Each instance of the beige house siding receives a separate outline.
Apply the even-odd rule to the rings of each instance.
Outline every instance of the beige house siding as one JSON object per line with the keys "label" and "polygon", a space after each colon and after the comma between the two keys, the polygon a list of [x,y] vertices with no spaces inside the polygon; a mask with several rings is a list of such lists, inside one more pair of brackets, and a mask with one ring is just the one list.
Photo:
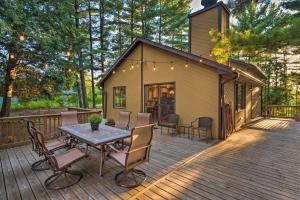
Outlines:
{"label": "beige house siding", "polygon": [[209,33],[210,30],[213,29],[218,30],[218,7],[215,7],[215,8],[190,18],[191,22],[191,37],[190,35],[191,52],[192,54],[199,55],[209,59],[213,59],[210,56],[210,51],[213,47]]}
{"label": "beige house siding", "polygon": [[[141,69],[140,64],[133,63],[129,61],[127,60],[122,63],[115,71],[116,73],[112,75],[105,81],[104,86],[106,92],[107,98],[107,107],[106,105],[107,111],[107,118],[117,119],[119,111],[132,111],[131,122],[133,124],[136,120],[136,113],[140,112],[141,96]],[[126,86],[126,109],[117,109],[113,108],[113,88],[118,86]],[[141,51],[140,44],[131,54],[128,59],[138,60],[140,59]],[[131,71],[130,68],[132,64],[136,67]],[[122,71],[125,70],[125,72]]]}
{"label": "beige house siding", "polygon": [[252,118],[251,113],[252,107],[251,90],[251,85],[247,84],[246,85],[246,105],[245,107],[246,111],[245,109],[246,115],[246,122],[249,122]]}
{"label": "beige house siding", "polygon": [[[180,117],[180,123],[189,123],[198,117],[205,116],[212,117],[214,121],[213,130],[214,139],[218,137],[218,102],[219,80],[219,76],[217,72],[204,65],[202,67],[193,63],[188,63],[187,69],[185,66],[186,60],[160,49],[144,44],[144,59],[145,61],[143,70],[144,84],[175,82],[176,91],[175,96],[176,100],[176,112]],[[104,85],[105,90],[107,93],[107,118],[117,119],[119,111],[124,109],[113,109],[113,87],[118,86],[126,86],[126,110],[131,111],[132,113],[131,123],[134,124],[138,112],[140,112],[141,92],[140,84],[141,86],[141,67],[128,71],[131,64],[129,61],[125,61],[116,71],[116,73],[107,79]],[[139,45],[130,56],[129,59],[140,60],[140,51],[141,45]],[[146,62],[149,61],[157,61],[156,66],[156,71],[153,71],[153,62]],[[173,61],[174,70],[169,69],[171,66],[170,61]],[[121,71],[126,68],[126,72]]]}
{"label": "beige house siding", "polygon": [[252,108],[252,118],[254,118],[262,115],[261,110],[261,87],[253,87],[252,94],[252,99],[253,103]]}

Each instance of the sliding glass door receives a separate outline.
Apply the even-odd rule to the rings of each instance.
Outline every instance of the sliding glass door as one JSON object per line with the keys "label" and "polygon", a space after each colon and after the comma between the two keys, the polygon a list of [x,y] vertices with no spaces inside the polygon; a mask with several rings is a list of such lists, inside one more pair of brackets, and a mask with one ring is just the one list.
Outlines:
{"label": "sliding glass door", "polygon": [[175,113],[175,83],[161,83],[157,84],[151,84],[145,85],[145,112],[152,113],[153,120],[156,122],[160,119],[165,117],[166,115]]}

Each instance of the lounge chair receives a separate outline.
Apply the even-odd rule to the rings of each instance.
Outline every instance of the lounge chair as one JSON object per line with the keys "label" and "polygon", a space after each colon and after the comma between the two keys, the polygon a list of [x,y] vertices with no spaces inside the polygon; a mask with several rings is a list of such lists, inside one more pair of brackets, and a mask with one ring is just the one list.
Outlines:
{"label": "lounge chair", "polygon": [[150,125],[142,126],[131,129],[131,142],[127,151],[120,151],[111,146],[112,152],[108,155],[115,160],[119,164],[124,168],[124,170],[115,175],[115,180],[117,185],[128,188],[132,188],[140,185],[146,178],[146,174],[142,171],[134,168],[148,160],[149,153],[150,151],[153,134],[153,129],[154,125],[152,124]]}
{"label": "lounge chair", "polygon": [[[36,136],[39,145],[42,150],[42,152],[49,162],[49,163],[54,174],[50,176],[46,179],[44,183],[46,188],[51,190],[55,190],[62,189],[69,187],[79,182],[83,176],[81,172],[79,171],[68,170],[71,166],[71,165],[85,157],[87,157],[85,153],[76,148],[69,149],[69,150],[64,153],[57,155],[53,154],[46,145],[42,133],[36,130],[34,133]],[[60,179],[61,175],[63,178],[63,180]],[[68,175],[70,176],[68,179]]]}
{"label": "lounge chair", "polygon": [[[162,136],[162,131],[163,127],[167,127],[168,129],[168,134],[169,132],[170,127],[171,129],[175,130],[176,134],[178,131],[179,115],[175,114],[169,114],[159,120],[158,123],[158,124],[161,128],[161,134]],[[173,132],[172,133],[173,135]]]}

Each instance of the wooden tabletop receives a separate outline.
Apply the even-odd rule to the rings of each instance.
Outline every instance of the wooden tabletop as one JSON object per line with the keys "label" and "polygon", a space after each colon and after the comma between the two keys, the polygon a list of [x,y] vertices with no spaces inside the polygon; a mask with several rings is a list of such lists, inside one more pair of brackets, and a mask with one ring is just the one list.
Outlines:
{"label": "wooden tabletop", "polygon": [[129,137],[131,134],[131,132],[127,130],[124,130],[109,126],[107,126],[103,123],[99,125],[99,130],[95,131],[92,131],[89,123],[84,123],[86,124],[79,124],[59,127],[58,129],[78,139],[79,140],[94,146],[102,145],[111,142],[119,140],[125,138]]}

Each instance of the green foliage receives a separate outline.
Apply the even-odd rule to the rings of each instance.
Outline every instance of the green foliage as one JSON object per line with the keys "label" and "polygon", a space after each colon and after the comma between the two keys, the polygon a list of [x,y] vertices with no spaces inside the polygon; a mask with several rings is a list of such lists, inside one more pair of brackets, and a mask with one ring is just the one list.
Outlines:
{"label": "green foliage", "polygon": [[100,124],[102,121],[102,117],[100,115],[96,114],[92,114],[89,118],[89,122],[92,124]]}

